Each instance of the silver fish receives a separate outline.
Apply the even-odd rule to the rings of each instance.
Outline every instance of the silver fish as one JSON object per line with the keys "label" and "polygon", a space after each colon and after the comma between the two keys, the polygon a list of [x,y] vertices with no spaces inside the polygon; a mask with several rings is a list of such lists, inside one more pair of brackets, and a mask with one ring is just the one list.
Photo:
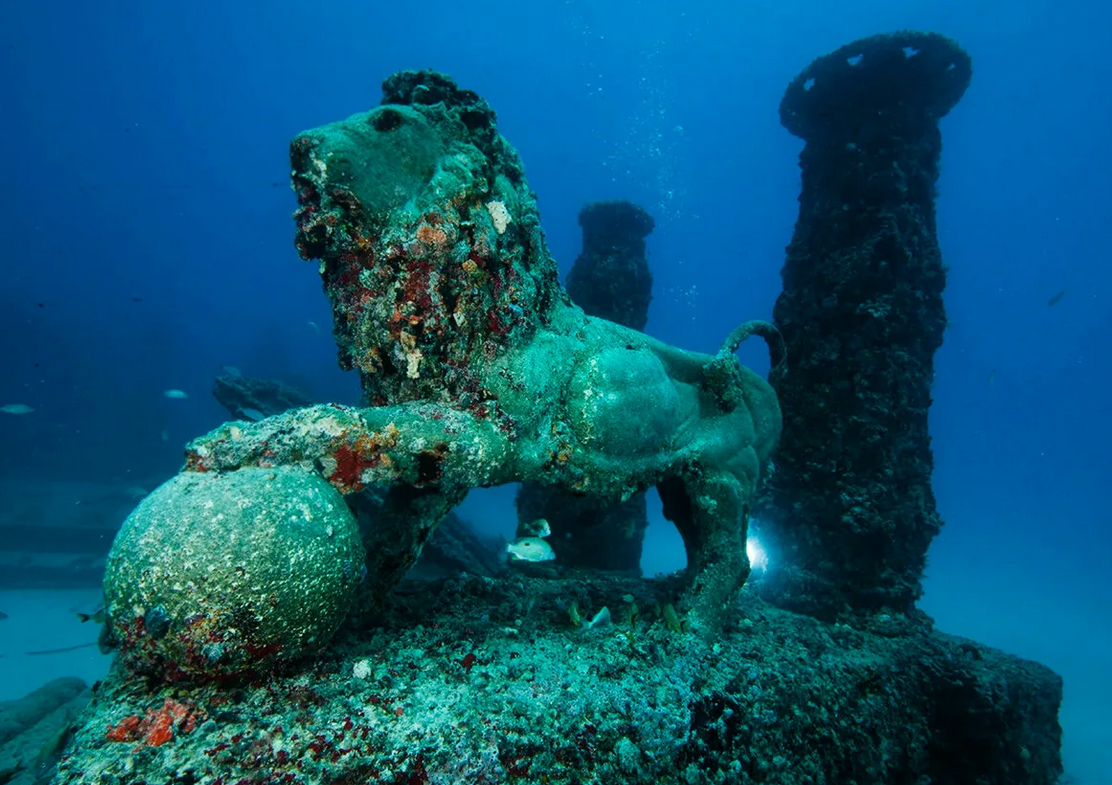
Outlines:
{"label": "silver fish", "polygon": [[608,607],[604,606],[586,625],[587,629],[603,629],[612,625],[612,619]]}
{"label": "silver fish", "polygon": [[173,399],[186,399],[189,397],[187,393],[179,389],[166,389],[163,394],[166,398]]}
{"label": "silver fish", "polygon": [[530,562],[542,562],[554,560],[557,556],[551,546],[544,540],[538,537],[520,537],[507,544],[506,549],[509,556],[513,559]]}
{"label": "silver fish", "polygon": [[539,518],[531,522],[519,524],[516,534],[518,538],[525,537],[539,537],[543,538],[551,535],[551,529],[547,520],[543,518]]}
{"label": "silver fish", "polygon": [[17,403],[0,406],[0,412],[15,415],[20,415],[32,413],[35,409],[25,404]]}

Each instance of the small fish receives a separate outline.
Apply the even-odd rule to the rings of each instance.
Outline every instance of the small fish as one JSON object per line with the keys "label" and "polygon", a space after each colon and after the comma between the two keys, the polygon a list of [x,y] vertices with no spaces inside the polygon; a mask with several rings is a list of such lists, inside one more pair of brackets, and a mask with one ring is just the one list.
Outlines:
{"label": "small fish", "polygon": [[235,377],[241,377],[242,373],[241,369],[233,365],[222,365],[221,370],[224,375]]}
{"label": "small fish", "polygon": [[539,518],[529,523],[520,523],[517,530],[517,537],[548,537],[551,533],[551,529],[547,520],[543,518]]}
{"label": "small fish", "polygon": [[169,436],[168,431],[164,430],[163,430],[160,435],[161,440],[165,442],[169,440]]}
{"label": "small fish", "polygon": [[1066,293],[1066,290],[1061,290],[1048,299],[1047,306],[1053,306],[1062,300]]}
{"label": "small fish", "polygon": [[10,617],[5,613],[1,611],[0,612],[0,621],[1,621]]}
{"label": "small fish", "polygon": [[131,302],[136,303],[140,303],[144,302],[144,298],[136,296],[134,297],[129,298]]}
{"label": "small fish", "polygon": [[991,386],[993,385],[997,377],[998,373],[996,369],[992,369],[989,374],[987,380],[988,385]]}
{"label": "small fish", "polygon": [[315,322],[310,320],[307,324],[317,336],[320,334],[320,328]]}
{"label": "small fish", "polygon": [[186,399],[189,397],[187,393],[179,389],[168,389],[163,392],[164,397],[171,399]]}
{"label": "small fish", "polygon": [[608,608],[604,606],[586,625],[586,629],[601,629],[609,627],[612,622],[611,614]]}
{"label": "small fish", "polygon": [[0,412],[15,415],[20,415],[32,413],[35,409],[25,404],[8,404],[0,407]]}
{"label": "small fish", "polygon": [[517,560],[531,562],[541,562],[554,560],[557,556],[551,546],[544,540],[538,537],[521,537],[507,544],[506,549],[510,557]]}
{"label": "small fish", "polygon": [[680,619],[673,605],[670,603],[665,605],[662,612],[665,625],[670,630],[677,633],[684,631],[684,624]]}
{"label": "small fish", "polygon": [[262,412],[253,408],[242,408],[240,412],[244,418],[253,421],[259,421],[265,419],[266,415]]}
{"label": "small fish", "polygon": [[81,612],[76,613],[81,623],[92,621],[98,624],[104,623],[106,617],[104,608],[102,607],[93,612],[92,614],[80,613]]}

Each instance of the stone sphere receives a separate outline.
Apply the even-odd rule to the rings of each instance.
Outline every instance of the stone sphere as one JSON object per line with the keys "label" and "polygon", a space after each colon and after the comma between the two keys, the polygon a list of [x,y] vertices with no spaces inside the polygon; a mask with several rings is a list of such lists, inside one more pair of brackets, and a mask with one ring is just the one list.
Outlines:
{"label": "stone sphere", "polygon": [[221,679],[260,671],[313,652],[328,642],[345,616],[364,571],[365,554],[356,521],[341,495],[321,477],[300,467],[246,468],[224,474],[185,472],[168,481],[143,500],[122,525],[108,557],[104,587],[107,621],[125,662],[140,671],[157,673],[168,679]]}

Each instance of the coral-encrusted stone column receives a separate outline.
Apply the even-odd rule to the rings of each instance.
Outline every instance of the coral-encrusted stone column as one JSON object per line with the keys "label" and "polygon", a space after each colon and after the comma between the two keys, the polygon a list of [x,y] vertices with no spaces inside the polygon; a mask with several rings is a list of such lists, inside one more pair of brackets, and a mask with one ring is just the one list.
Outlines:
{"label": "coral-encrusted stone column", "polygon": [[788,350],[787,371],[774,381],[784,413],[784,429],[770,488],[765,530],[774,542],[776,555],[762,591],[780,605],[827,618],[911,610],[919,595],[927,548],[941,526],[931,486],[933,461],[928,425],[934,354],[941,344],[946,321],[942,298],[946,278],[936,237],[934,197],[942,143],[937,121],[962,97],[971,77],[971,58],[951,40],[936,34],[902,32],[859,40],[813,62],[789,85],[780,107],[782,124],[807,142],[800,156],[802,187],[799,215],[782,274],[784,288],[773,313]]}
{"label": "coral-encrusted stone column", "polygon": [[654,230],[654,220],[644,209],[628,201],[614,200],[589,204],[580,211],[578,220],[583,232],[583,249],[567,278],[568,295],[589,315],[600,317],[639,330],[644,330],[652,297],[652,276],[647,262],[645,238]]}
{"label": "coral-encrusted stone column", "polygon": [[[612,200],[588,204],[580,211],[578,220],[583,232],[583,249],[568,276],[567,288],[572,300],[588,314],[639,330],[645,326],[652,297],[652,276],[647,262],[645,237],[654,229],[654,220],[644,209],[628,201]],[[643,493],[635,494],[623,502],[572,494],[558,487],[525,482],[516,497],[519,524],[528,524],[538,518],[548,519],[553,535],[549,539],[561,566],[639,572],[644,534],[648,526],[646,498]]]}

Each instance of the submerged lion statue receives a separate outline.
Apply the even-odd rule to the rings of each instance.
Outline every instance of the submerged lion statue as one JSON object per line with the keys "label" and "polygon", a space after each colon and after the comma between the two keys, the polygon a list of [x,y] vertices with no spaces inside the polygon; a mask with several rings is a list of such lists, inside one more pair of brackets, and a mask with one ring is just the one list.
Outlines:
{"label": "submerged lion statue", "polygon": [[[366,406],[313,405],[254,423],[232,422],[189,444],[184,472],[221,476],[245,468],[302,467],[346,495],[370,486],[385,489],[386,507],[367,538],[367,574],[373,599],[382,601],[411,566],[438,522],[473,488],[523,481],[558,485],[572,492],[620,500],[655,485],[686,546],[690,584],[684,603],[693,628],[712,628],[749,573],[745,544],[750,503],[781,431],[781,415],[772,387],[733,357],[739,343],[754,332],[765,337],[779,362],[779,336],[769,324],[754,321],[740,326],[715,356],[675,349],[635,330],[585,315],[563,292],[518,155],[497,132],[494,113],[480,97],[434,72],[402,72],[385,81],[383,103],[373,110],[298,135],[291,144],[292,177],[298,200],[296,245],[303,258],[316,260],[332,310],[341,366],[359,371]],[[120,586],[116,613],[136,615],[153,603],[150,586]]]}

